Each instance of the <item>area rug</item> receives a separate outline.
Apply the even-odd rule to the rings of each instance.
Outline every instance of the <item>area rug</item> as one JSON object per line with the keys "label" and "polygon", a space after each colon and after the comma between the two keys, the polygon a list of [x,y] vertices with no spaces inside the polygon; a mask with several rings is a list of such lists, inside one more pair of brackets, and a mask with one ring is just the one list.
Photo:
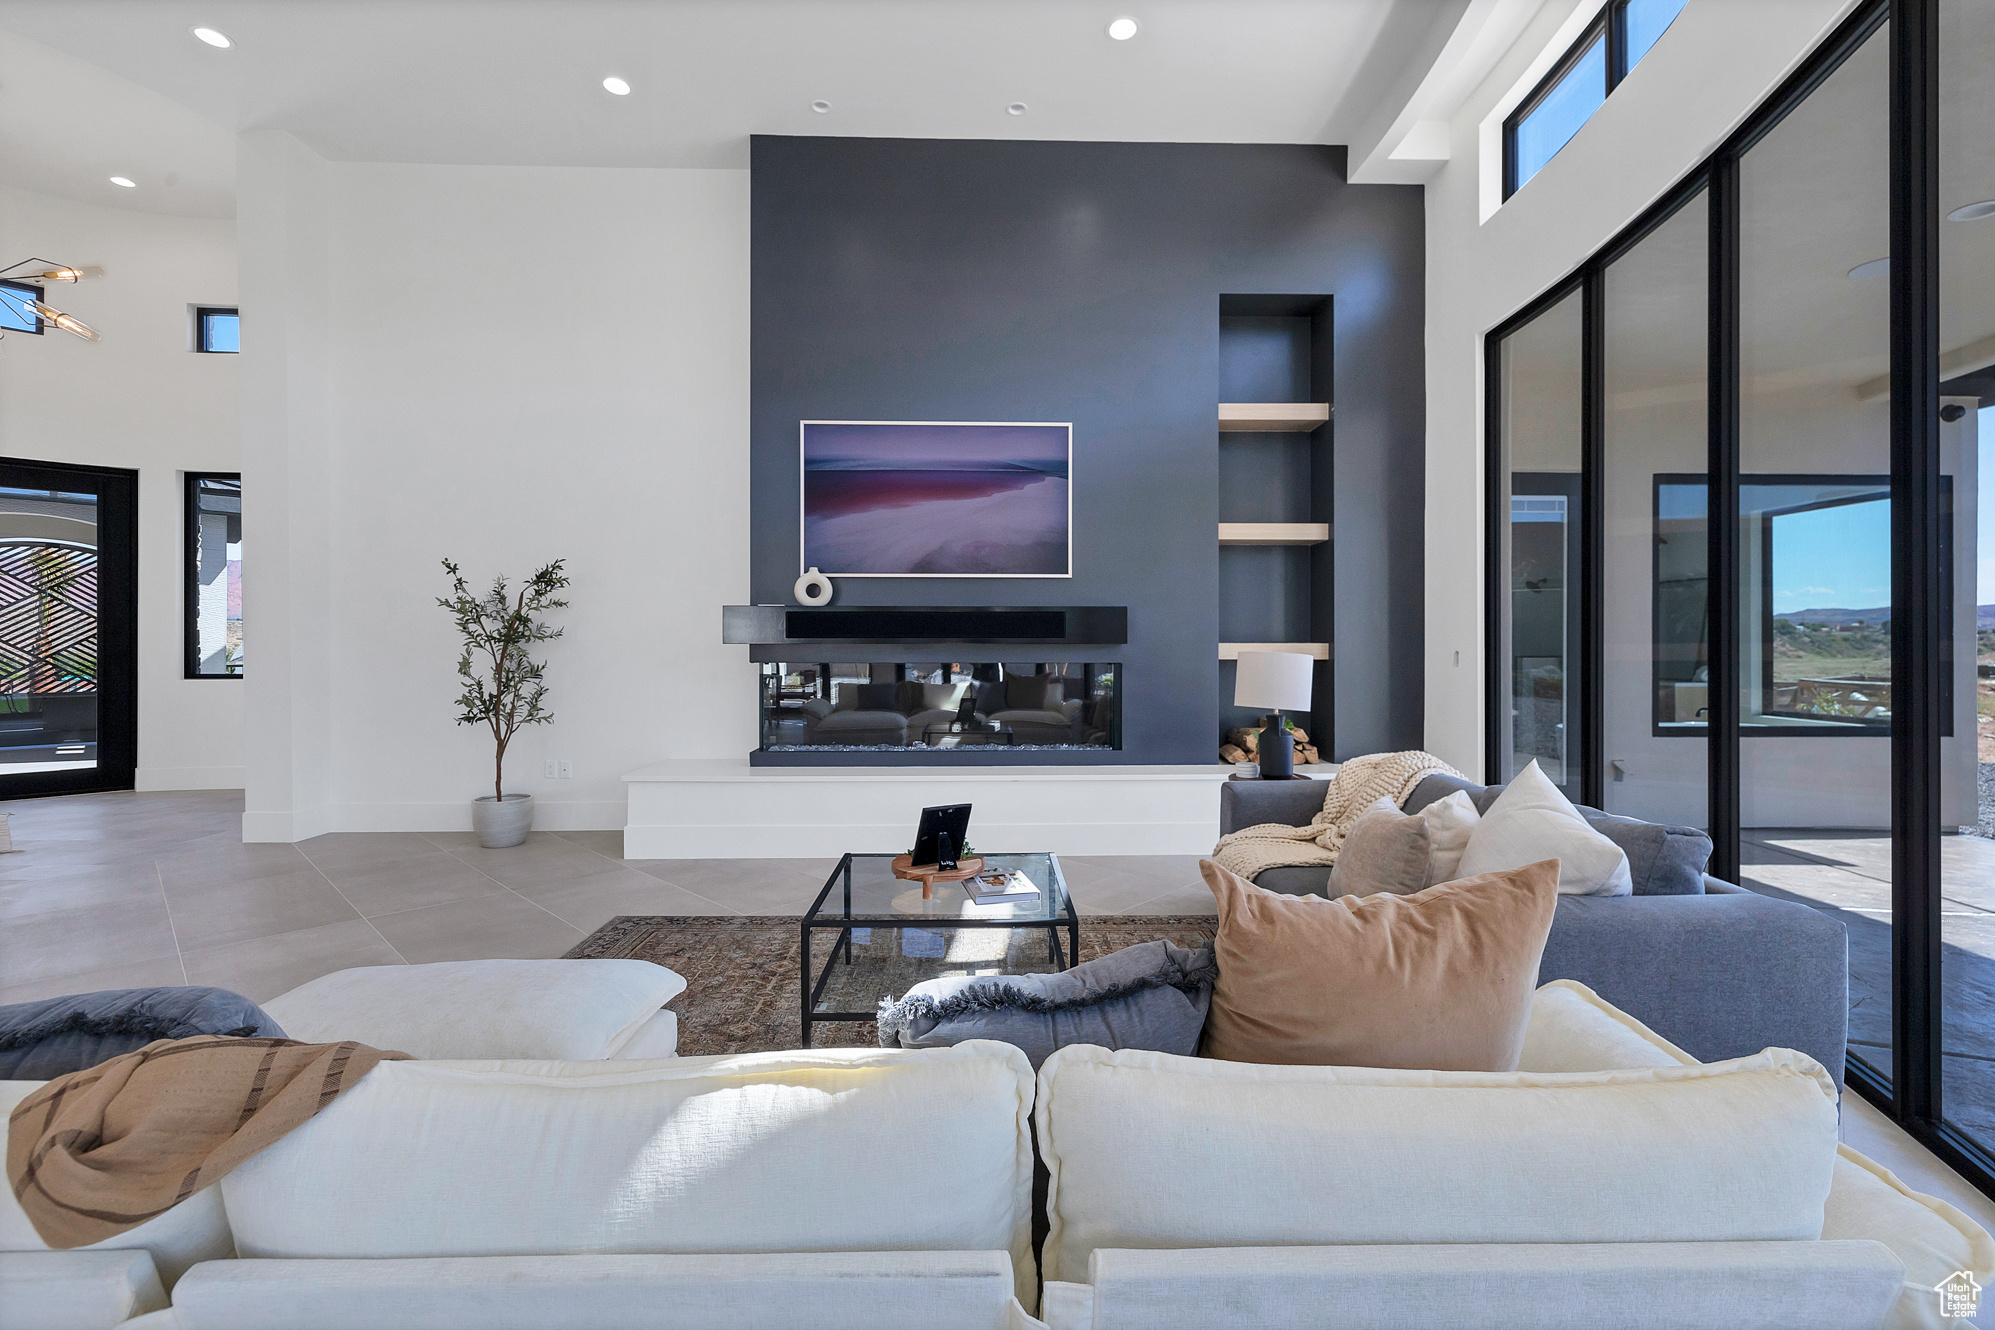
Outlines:
{"label": "area rug", "polygon": [[[649,960],[672,969],[687,980],[687,990],[668,1006],[679,1014],[679,1053],[686,1056],[791,1049],[800,1047],[800,921],[799,917],[617,916],[566,953],[566,958],[625,958]],[[825,1010],[874,1011],[882,998],[897,997],[922,979],[949,975],[1051,972],[1044,929],[872,930],[857,929],[850,966],[840,957],[818,1007]],[[1158,937],[1192,948],[1212,939],[1217,921],[1212,915],[1082,916],[1080,934],[1082,962]],[[877,1047],[876,1026],[869,1021],[813,1023],[813,1047]],[[834,930],[812,930],[812,967],[819,971],[838,932]]]}

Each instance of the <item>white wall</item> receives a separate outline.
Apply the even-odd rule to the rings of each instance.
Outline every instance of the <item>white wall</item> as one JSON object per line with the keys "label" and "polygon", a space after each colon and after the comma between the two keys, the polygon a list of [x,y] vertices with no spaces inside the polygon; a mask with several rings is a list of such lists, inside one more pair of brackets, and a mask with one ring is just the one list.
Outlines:
{"label": "white wall", "polygon": [[1428,184],[1427,306],[1426,747],[1467,771],[1482,771],[1482,334],[1567,275],[1707,155],[1852,6],[1851,0],[1691,0],[1670,30],[1558,156],[1486,221],[1481,220],[1488,119],[1509,108],[1531,63],[1579,13],[1570,0],[1551,0],[1504,59],[1450,119],[1450,160]]}
{"label": "white wall", "polygon": [[242,786],[243,681],[183,678],[183,472],[238,470],[237,357],[192,352],[189,305],[232,304],[237,300],[235,226],[233,221],[170,216],[82,203],[0,185],[0,264],[34,256],[79,266],[102,265],[105,276],[55,288],[52,303],[92,325],[103,335],[94,345],[61,333],[10,336],[0,343],[0,454],[18,458],[138,469],[140,475],[138,789],[230,788]]}
{"label": "white wall", "polygon": [[[471,797],[491,790],[491,746],[485,732],[455,725],[457,637],[436,597],[448,590],[439,560],[452,557],[475,583],[566,559],[571,607],[554,615],[567,633],[544,649],[554,723],[522,731],[507,761],[507,788],[535,794],[541,829],[622,827],[625,772],[666,758],[737,757],[755,745],[753,669],[741,648],[719,644],[719,606],[746,598],[748,567],[748,172],[739,171],[437,166],[319,162],[287,135],[244,135],[241,178],[246,320],[266,318],[259,302],[324,303],[323,350],[296,345],[290,364],[252,367],[268,400],[255,421],[245,411],[246,487],[288,445],[291,466],[318,457],[323,473],[287,497],[308,523],[294,533],[297,614],[321,614],[307,566],[324,568],[323,632],[292,634],[288,697],[270,696],[271,722],[298,725],[307,694],[324,697],[325,715],[252,751],[246,839],[287,841],[333,830],[466,828]],[[250,231],[282,232],[287,208],[322,193],[322,234],[263,250]],[[323,443],[281,414],[324,392]],[[547,759],[572,762],[572,780],[543,779]]]}

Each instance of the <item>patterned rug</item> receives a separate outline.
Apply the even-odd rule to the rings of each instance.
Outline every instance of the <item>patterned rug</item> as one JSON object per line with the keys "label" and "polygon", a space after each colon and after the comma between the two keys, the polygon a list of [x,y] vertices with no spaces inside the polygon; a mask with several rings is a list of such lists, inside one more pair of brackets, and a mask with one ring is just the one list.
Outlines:
{"label": "patterned rug", "polygon": [[[648,960],[672,969],[687,980],[687,990],[669,1006],[680,1015],[679,1052],[686,1056],[791,1049],[800,1047],[800,921],[799,917],[617,916],[567,952],[567,958],[627,958]],[[1050,972],[1045,929],[856,930],[850,965],[840,957],[816,1009],[868,1013],[923,979],[952,975]],[[1211,915],[1082,916],[1080,958],[1083,962],[1135,944],[1161,938],[1192,948],[1213,937],[1217,920]],[[813,1022],[814,1047],[877,1047],[876,1025],[869,1021]],[[812,930],[812,968],[821,971],[836,931]]]}

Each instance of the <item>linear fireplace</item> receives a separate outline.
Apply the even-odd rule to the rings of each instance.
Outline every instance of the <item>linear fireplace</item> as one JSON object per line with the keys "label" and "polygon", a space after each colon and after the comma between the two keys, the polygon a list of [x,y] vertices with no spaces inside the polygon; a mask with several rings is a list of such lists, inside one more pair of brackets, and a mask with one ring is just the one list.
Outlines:
{"label": "linear fireplace", "polygon": [[760,743],[750,757],[752,765],[1083,763],[1113,761],[1122,748],[1122,663],[1127,641],[1127,609],[1119,606],[758,606],[723,607],[723,642],[746,644],[758,670]]}
{"label": "linear fireplace", "polygon": [[1120,663],[1111,662],[915,662],[811,663],[765,662],[760,673],[761,752],[767,754],[919,754],[974,753],[986,758],[1116,751],[1121,748]]}

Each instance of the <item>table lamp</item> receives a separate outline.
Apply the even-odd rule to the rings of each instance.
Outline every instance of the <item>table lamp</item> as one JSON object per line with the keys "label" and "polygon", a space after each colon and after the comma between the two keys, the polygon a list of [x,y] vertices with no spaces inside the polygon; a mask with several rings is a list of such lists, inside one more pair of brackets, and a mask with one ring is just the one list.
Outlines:
{"label": "table lamp", "polygon": [[1258,745],[1260,772],[1263,779],[1285,779],[1293,776],[1293,739],[1281,721],[1281,710],[1299,711],[1311,708],[1315,658],[1302,653],[1277,651],[1243,651],[1238,654],[1234,702],[1237,707],[1266,708],[1270,711]]}

